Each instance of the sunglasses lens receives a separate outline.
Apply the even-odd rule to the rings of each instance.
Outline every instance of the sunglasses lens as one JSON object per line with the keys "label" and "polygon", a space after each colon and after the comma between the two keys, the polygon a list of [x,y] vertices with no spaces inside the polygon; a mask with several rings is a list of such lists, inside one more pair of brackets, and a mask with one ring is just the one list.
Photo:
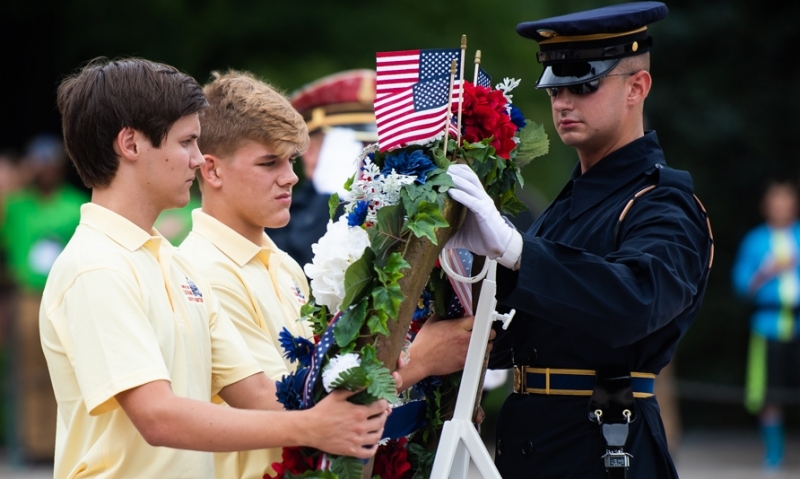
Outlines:
{"label": "sunglasses lens", "polygon": [[[592,93],[598,90],[600,82],[600,79],[596,79],[587,82],[571,85],[565,87],[573,94],[582,95]],[[559,87],[551,87],[546,89],[548,95],[552,98],[558,97]]]}
{"label": "sunglasses lens", "polygon": [[599,87],[600,79],[597,79],[574,85],[568,86],[569,91],[575,94],[581,95],[591,93],[597,91]]}

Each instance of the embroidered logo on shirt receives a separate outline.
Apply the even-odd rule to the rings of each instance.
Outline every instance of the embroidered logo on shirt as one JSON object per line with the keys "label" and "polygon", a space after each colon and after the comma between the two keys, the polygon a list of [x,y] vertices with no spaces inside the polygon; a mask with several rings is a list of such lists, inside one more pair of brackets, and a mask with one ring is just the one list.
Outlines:
{"label": "embroidered logo on shirt", "polygon": [[203,303],[203,296],[200,290],[192,280],[187,277],[185,277],[187,284],[182,284],[181,286],[183,291],[187,297],[187,299],[191,302]]}
{"label": "embroidered logo on shirt", "polygon": [[305,304],[307,301],[300,288],[296,281],[293,279],[292,291],[300,304]]}

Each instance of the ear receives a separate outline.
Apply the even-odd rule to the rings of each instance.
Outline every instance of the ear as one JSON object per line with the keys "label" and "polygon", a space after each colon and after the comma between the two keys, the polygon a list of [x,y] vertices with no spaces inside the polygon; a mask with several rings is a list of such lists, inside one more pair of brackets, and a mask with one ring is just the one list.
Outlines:
{"label": "ear", "polygon": [[648,95],[652,85],[652,78],[649,72],[645,70],[641,70],[630,77],[630,89],[628,97],[628,101],[632,104],[644,102],[645,99]]}
{"label": "ear", "polygon": [[205,154],[204,157],[205,162],[200,168],[200,173],[202,176],[204,183],[208,185],[212,188],[220,188],[222,184],[221,172],[219,168],[222,164],[221,160],[216,156],[209,154]]}
{"label": "ear", "polygon": [[141,148],[138,141],[140,135],[137,131],[130,127],[125,127],[120,130],[114,141],[113,147],[115,151],[120,157],[131,161],[135,161],[138,159]]}

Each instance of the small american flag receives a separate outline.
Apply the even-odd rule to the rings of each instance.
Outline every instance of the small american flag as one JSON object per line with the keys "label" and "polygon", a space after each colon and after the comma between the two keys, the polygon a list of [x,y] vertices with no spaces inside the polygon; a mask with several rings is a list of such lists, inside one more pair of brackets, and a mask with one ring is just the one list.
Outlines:
{"label": "small american flag", "polygon": [[340,311],[331,321],[315,347],[311,361],[310,370],[306,380],[305,387],[303,393],[303,405],[307,408],[314,407],[314,395],[313,393],[314,385],[320,373],[321,366],[326,353],[335,342],[334,335],[334,324],[341,314]]}
{"label": "small american flag", "polygon": [[407,88],[418,82],[449,75],[451,62],[455,59],[458,73],[461,60],[460,49],[426,49],[424,50],[410,50],[391,52],[377,52],[376,57],[376,99]]}
{"label": "small american flag", "polygon": [[480,67],[478,67],[478,76],[476,85],[485,87],[487,88],[491,88],[491,84],[492,80],[488,73]]}
{"label": "small american flag", "polygon": [[384,151],[407,144],[422,143],[435,138],[442,133],[451,120],[450,103],[459,101],[460,95],[459,87],[454,86],[452,97],[448,99],[449,74],[417,83],[405,89],[375,100],[374,104],[378,134],[380,151]]}
{"label": "small american flag", "polygon": [[[454,318],[460,316],[473,316],[472,299],[472,284],[457,281],[447,276],[455,294],[446,312],[448,318]],[[462,276],[470,276],[472,268],[473,256],[469,250],[461,248],[456,249],[444,249],[447,261],[453,271]]]}

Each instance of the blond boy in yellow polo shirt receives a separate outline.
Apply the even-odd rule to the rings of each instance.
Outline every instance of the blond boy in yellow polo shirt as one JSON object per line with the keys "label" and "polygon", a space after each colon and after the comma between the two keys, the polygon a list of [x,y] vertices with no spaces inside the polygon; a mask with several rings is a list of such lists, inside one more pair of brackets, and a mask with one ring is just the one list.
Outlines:
{"label": "blond boy in yellow polo shirt", "polygon": [[[215,478],[212,454],[200,451],[231,451],[304,444],[339,454],[368,457],[374,454],[386,415],[386,402],[366,407],[349,404],[342,393],[306,411],[277,411],[274,382],[265,375],[207,284],[152,226],[161,211],[186,205],[196,169],[204,162],[196,143],[200,133],[199,113],[208,105],[198,83],[169,66],[135,58],[114,61],[94,60],[59,86],[58,99],[67,151],[84,183],[92,189],[91,202],[82,206],[80,226],[52,268],[44,292],[40,315],[42,344],[58,404],[55,474],[56,478],[117,477],[156,478]],[[220,407],[209,402],[215,394],[234,407]]]}
{"label": "blond boy in yellow polo shirt", "polygon": [[[198,142],[206,160],[200,171],[201,177],[202,209],[193,211],[193,230],[180,246],[180,250],[207,279],[222,304],[267,375],[276,380],[296,367],[281,357],[278,335],[284,326],[295,336],[311,337],[310,327],[297,319],[308,295],[308,283],[299,265],[271,241],[264,229],[284,226],[288,223],[292,188],[298,181],[292,167],[296,157],[306,151],[309,141],[306,123],[283,95],[248,73],[232,71],[214,77],[203,89],[210,104],[201,119],[203,134]],[[447,374],[462,369],[470,334],[472,317],[454,321],[432,322],[421,331],[411,348],[411,361],[400,370],[403,384],[408,386],[428,376]],[[218,477],[261,478],[272,462],[281,460],[279,449],[215,455]]]}

